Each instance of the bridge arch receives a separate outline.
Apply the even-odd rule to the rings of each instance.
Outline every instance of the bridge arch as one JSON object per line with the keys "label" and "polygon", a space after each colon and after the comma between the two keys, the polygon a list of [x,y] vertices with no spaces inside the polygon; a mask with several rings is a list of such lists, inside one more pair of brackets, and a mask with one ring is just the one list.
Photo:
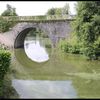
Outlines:
{"label": "bridge arch", "polygon": [[22,47],[23,49],[24,44],[24,40],[26,35],[27,35],[30,30],[31,32],[31,30],[36,28],[37,30],[37,28],[41,30],[44,33],[48,35],[52,43],[53,46],[54,44],[59,42],[57,41],[61,38],[65,38],[70,37],[70,34],[72,30],[71,29],[70,22],[74,20],[50,20],[52,21],[48,20],[50,21],[46,21],[34,22],[35,21],[29,22],[20,22],[15,25],[11,30],[5,33],[4,32],[4,37],[6,37],[9,44],[9,46],[16,48],[20,48]]}
{"label": "bridge arch", "polygon": [[[44,27],[40,27],[43,26],[40,22],[39,24],[37,23],[22,23],[22,27],[23,26],[20,30],[17,31],[19,32],[16,32],[16,36],[13,38],[15,38],[14,41],[14,46],[15,50],[17,48],[24,48],[24,41],[26,36],[31,30],[35,31],[37,29],[41,30],[43,33],[49,36],[49,34]],[[24,24],[25,24],[25,25],[24,26]]]}
{"label": "bridge arch", "polygon": [[42,23],[44,22],[40,23],[34,23],[36,22],[30,23],[20,23],[20,25],[22,25],[20,30],[18,30],[16,27],[15,29],[19,31],[17,32],[16,35],[14,42],[14,48],[23,48],[24,46],[24,40],[29,31],[33,30],[34,29],[39,29],[49,36],[49,40],[50,39],[52,43],[52,47],[55,47],[55,45],[59,40],[60,38],[64,38],[68,37],[70,32],[71,32],[70,25],[69,21],[61,21],[63,22],[59,21],[61,22],[57,21],[50,21],[52,22],[48,22]]}
{"label": "bridge arch", "polygon": [[[38,29],[39,28],[37,23],[26,23],[24,22],[24,23],[19,23],[15,26],[15,28],[13,28],[13,29],[15,32],[14,32],[15,36],[14,36],[14,47],[16,49],[16,48],[24,48],[24,41],[26,36],[32,30]],[[16,30],[16,31],[15,30]]]}

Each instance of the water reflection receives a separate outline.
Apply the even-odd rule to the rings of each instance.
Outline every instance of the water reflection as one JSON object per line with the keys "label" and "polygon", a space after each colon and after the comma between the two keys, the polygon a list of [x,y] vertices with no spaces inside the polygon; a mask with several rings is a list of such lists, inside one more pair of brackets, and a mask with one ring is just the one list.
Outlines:
{"label": "water reflection", "polygon": [[[57,48],[51,49],[49,44],[51,43],[49,42],[48,41],[48,37],[46,40],[41,38],[35,38],[35,40],[32,36],[31,39],[27,37],[27,40],[25,40],[25,52],[23,48],[15,49],[15,55],[17,59],[15,59],[11,62],[13,62],[13,74],[15,79],[11,81],[13,86],[19,94],[20,96],[20,98],[92,98],[96,97],[100,98],[100,77],[99,79],[100,73],[100,61],[89,61],[85,60],[83,56],[81,55],[68,54],[64,53],[59,49]],[[46,63],[35,63],[34,61],[38,62],[42,62],[47,61]],[[51,81],[53,80],[61,80],[59,81]],[[50,80],[48,81],[41,81],[43,80]],[[49,48],[47,50],[46,46],[47,47]],[[62,81],[62,80],[66,80],[67,81]],[[18,79],[20,79],[22,80],[16,80]],[[25,79],[26,80],[23,80],[21,79]],[[26,55],[27,53],[27,57]],[[48,55],[49,53],[49,57]]]}
{"label": "water reflection", "polygon": [[35,40],[27,41],[27,39],[24,43],[24,45],[25,51],[28,57],[32,60],[36,62],[44,62],[50,59],[49,58],[49,57],[45,47],[46,46],[40,45],[44,43],[43,42],[40,44],[41,41],[38,39]]}
{"label": "water reflection", "polygon": [[13,81],[12,79],[12,84],[13,86],[19,94],[20,96],[20,98],[76,98],[77,96],[76,92],[73,86],[72,85],[72,81],[66,80],[68,81],[51,81],[43,80],[45,81],[37,80],[20,80],[14,79]]}

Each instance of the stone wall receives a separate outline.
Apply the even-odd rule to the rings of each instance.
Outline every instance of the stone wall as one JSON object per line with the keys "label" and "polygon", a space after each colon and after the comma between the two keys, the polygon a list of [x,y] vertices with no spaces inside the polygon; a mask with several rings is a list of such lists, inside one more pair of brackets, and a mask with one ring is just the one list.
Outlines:
{"label": "stone wall", "polygon": [[46,34],[48,35],[53,45],[54,45],[58,42],[59,38],[66,38],[70,37],[70,34],[72,30],[71,31],[71,27],[70,25],[71,21],[74,21],[72,20],[64,20],[60,21],[56,21],[42,22],[38,23],[34,22],[30,23],[31,22],[24,22],[16,24],[9,32],[2,33],[4,34],[2,35],[5,39],[7,43],[4,43],[8,46],[13,47],[15,46],[16,48],[19,47],[21,47],[19,46],[24,44],[22,43],[21,43],[25,37],[27,33],[23,30],[27,30],[27,32],[33,28],[37,28],[41,30]]}

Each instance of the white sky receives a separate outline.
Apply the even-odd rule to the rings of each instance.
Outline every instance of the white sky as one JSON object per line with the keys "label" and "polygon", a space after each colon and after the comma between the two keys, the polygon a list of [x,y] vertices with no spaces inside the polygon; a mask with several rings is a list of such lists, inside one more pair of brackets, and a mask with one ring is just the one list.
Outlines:
{"label": "white sky", "polygon": [[11,6],[16,8],[16,13],[20,16],[30,16],[34,15],[32,16],[37,15],[45,15],[45,14],[48,10],[49,9],[53,7],[54,8],[58,7],[62,7],[67,3],[69,3],[70,9],[72,14],[76,14],[75,7],[74,9],[74,4],[77,2],[73,1],[69,1],[71,2],[67,1],[8,1],[10,2],[6,1],[0,1],[0,16],[1,14],[5,9],[6,11],[6,4],[10,4]]}

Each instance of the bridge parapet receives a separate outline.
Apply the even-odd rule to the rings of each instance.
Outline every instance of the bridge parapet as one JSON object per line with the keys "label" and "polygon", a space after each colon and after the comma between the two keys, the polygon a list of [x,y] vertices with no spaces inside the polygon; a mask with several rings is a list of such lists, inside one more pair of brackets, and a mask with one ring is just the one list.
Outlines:
{"label": "bridge parapet", "polygon": [[69,19],[73,19],[73,17],[66,15],[58,15],[60,16],[56,15],[50,15],[52,16],[48,15],[50,16],[43,15],[45,16],[4,16],[2,17],[8,21],[19,21],[17,22],[24,21],[40,21],[45,20],[43,21],[50,20],[62,20]]}

